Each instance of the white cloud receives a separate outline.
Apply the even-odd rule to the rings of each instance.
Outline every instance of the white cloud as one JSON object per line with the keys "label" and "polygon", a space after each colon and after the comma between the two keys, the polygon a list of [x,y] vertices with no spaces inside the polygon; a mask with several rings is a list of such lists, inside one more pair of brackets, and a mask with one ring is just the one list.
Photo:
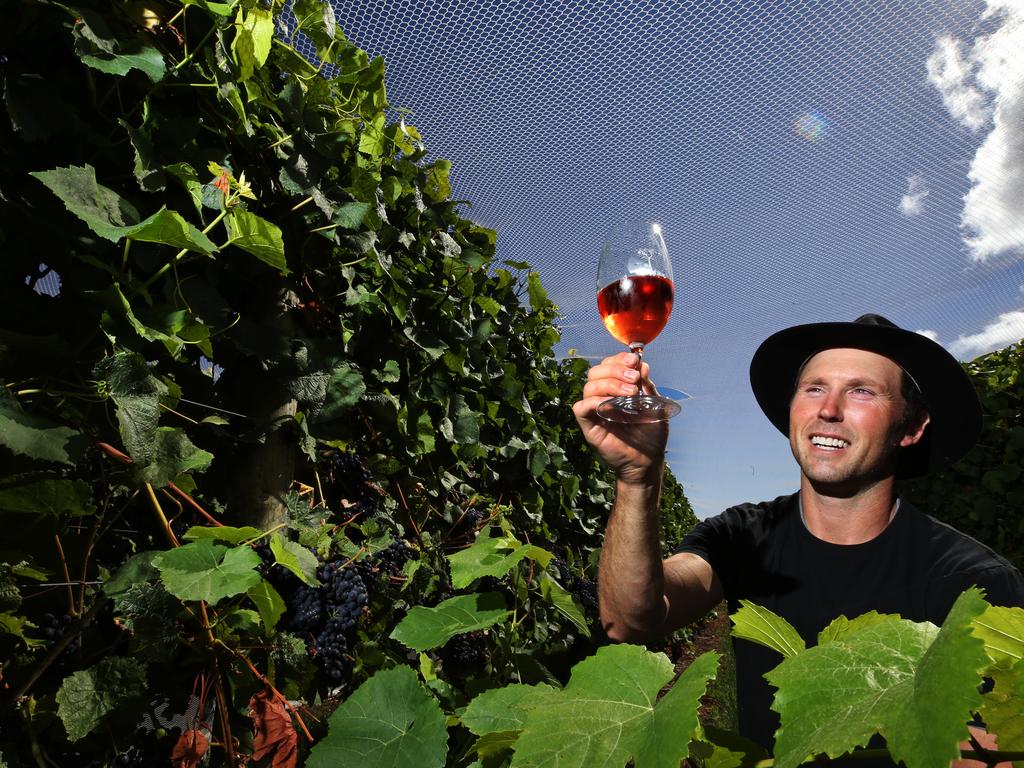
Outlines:
{"label": "white cloud", "polygon": [[938,342],[938,333],[933,330],[924,329],[920,329],[915,331],[916,333],[921,335],[933,341]]}
{"label": "white cloud", "polygon": [[1024,337],[1024,309],[1001,314],[997,320],[987,326],[977,334],[961,336],[948,346],[950,353],[962,360],[971,359],[991,351],[1005,347],[1013,343],[1020,342]]}
{"label": "white cloud", "polygon": [[925,180],[920,175],[913,175],[908,178],[908,192],[901,197],[900,207],[902,212],[905,216],[915,216],[920,214],[923,209],[924,198],[928,196],[929,192]]}
{"label": "white cloud", "polygon": [[951,115],[974,132],[990,124],[991,129],[975,154],[968,175],[972,185],[964,200],[961,229],[972,260],[983,261],[993,256],[1024,250],[1024,138],[1024,78],[1020,61],[1024,43],[1024,3],[1019,0],[989,0],[984,17],[996,23],[993,31],[976,39],[966,57],[962,54],[960,42],[950,37],[940,38],[927,64],[929,79],[938,88]]}
{"label": "white cloud", "polygon": [[940,91],[945,105],[950,115],[960,123],[974,131],[979,131],[989,120],[989,111],[986,96],[971,83],[974,73],[974,63],[963,58],[960,41],[948,36],[938,38],[934,51],[926,63],[929,81]]}

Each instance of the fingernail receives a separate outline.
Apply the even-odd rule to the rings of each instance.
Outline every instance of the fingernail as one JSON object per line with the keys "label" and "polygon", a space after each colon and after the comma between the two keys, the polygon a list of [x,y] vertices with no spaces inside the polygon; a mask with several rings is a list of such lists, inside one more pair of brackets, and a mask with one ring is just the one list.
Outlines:
{"label": "fingernail", "polygon": [[630,381],[634,382],[638,380],[640,375],[638,371],[634,370],[628,370],[624,372],[624,378]]}
{"label": "fingernail", "polygon": [[636,394],[637,390],[637,387],[633,385],[627,384],[623,384],[621,388],[624,393],[628,395]]}

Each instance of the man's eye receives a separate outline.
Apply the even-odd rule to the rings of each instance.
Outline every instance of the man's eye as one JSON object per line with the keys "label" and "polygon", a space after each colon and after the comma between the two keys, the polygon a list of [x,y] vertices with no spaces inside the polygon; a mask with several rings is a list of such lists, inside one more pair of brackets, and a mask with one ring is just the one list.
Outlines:
{"label": "man's eye", "polygon": [[854,393],[865,395],[869,395],[869,396],[874,394],[872,390],[862,387],[858,387],[853,390]]}

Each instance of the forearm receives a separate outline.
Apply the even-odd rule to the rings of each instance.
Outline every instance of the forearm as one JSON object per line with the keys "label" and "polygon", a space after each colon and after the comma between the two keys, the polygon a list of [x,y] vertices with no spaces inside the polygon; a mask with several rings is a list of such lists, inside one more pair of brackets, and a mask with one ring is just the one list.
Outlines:
{"label": "forearm", "polygon": [[662,471],[660,466],[644,483],[617,482],[615,501],[606,531],[599,572],[599,598],[602,623],[609,637],[616,641],[632,641],[645,640],[662,632],[666,616],[666,606],[660,536],[659,511]]}

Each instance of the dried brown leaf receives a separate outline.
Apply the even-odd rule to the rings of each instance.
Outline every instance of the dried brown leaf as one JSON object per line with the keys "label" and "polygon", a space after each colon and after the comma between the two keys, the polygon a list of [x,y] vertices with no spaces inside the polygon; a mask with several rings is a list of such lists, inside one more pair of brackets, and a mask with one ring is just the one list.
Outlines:
{"label": "dried brown leaf", "polygon": [[207,738],[201,731],[192,729],[183,732],[174,747],[171,754],[171,760],[175,768],[197,768],[203,756],[209,748],[209,742]]}
{"label": "dried brown leaf", "polygon": [[261,691],[250,698],[250,714],[254,722],[255,735],[253,745],[253,759],[258,760],[270,756],[272,768],[296,768],[298,763],[298,736],[290,716],[282,703],[268,691]]}

